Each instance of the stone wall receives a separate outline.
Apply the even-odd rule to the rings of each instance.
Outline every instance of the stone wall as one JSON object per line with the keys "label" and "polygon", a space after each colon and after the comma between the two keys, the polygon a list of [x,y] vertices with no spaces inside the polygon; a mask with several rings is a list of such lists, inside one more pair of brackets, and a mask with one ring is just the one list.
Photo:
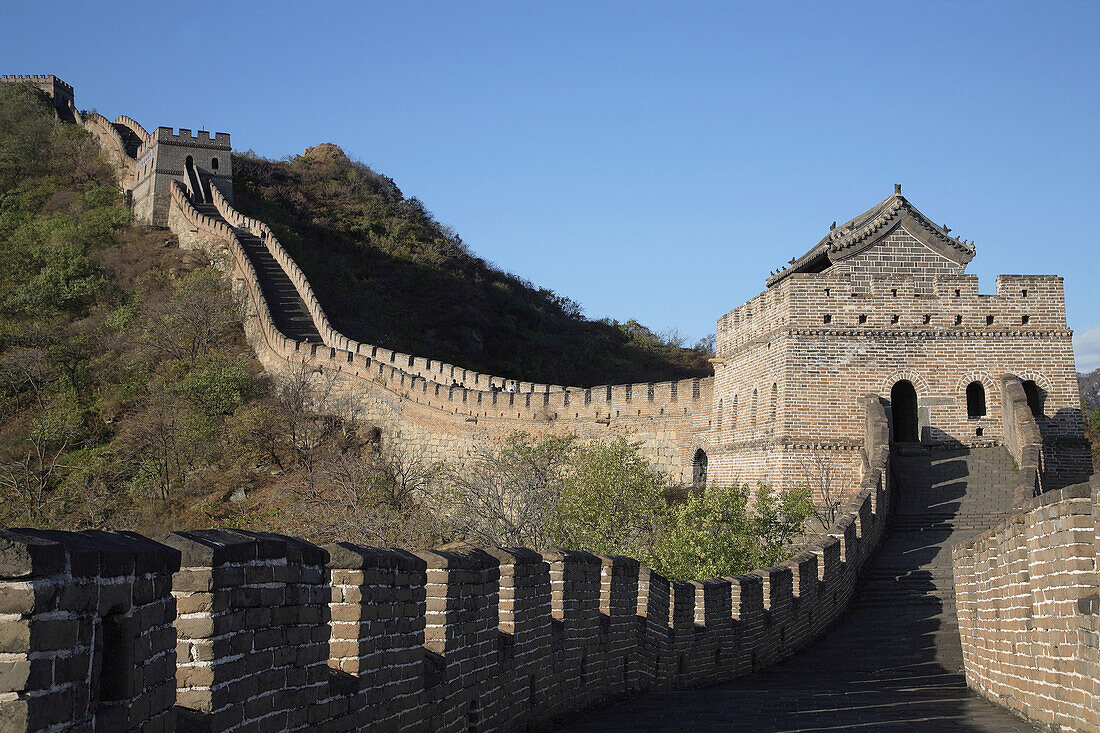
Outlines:
{"label": "stone wall", "polygon": [[118,132],[109,120],[94,111],[85,111],[81,116],[81,126],[95,137],[113,169],[120,188],[125,189],[132,189],[136,170],[136,161],[127,154],[126,147]]}
{"label": "stone wall", "polygon": [[[641,443],[641,454],[675,481],[691,481],[691,460],[708,428],[711,380],[700,379],[581,388],[516,382],[350,340],[332,327],[305,277],[266,225],[235,212],[216,188],[212,188],[213,202],[230,227],[195,210],[181,185],[174,183],[168,222],[183,247],[199,248],[216,258],[228,256],[237,291],[247,306],[246,334],[264,367],[275,376],[303,367],[330,384],[329,389],[356,407],[360,421],[383,429],[383,439],[395,441],[433,461],[460,460],[479,448],[495,445],[517,430],[538,436],[571,432],[589,440],[621,432]],[[244,228],[259,237],[290,278],[313,317],[324,344],[291,341],[276,328],[254,270],[231,227]],[[517,388],[516,392],[503,391],[506,381]]]}
{"label": "stone wall", "polygon": [[[876,397],[865,403],[866,476],[830,532],[786,563],[733,577],[672,582],[631,559],[560,550],[501,549],[412,552],[335,544],[320,548],[290,537],[226,530],[178,531],[153,542],[132,534],[0,531],[0,631],[7,674],[0,675],[0,718],[4,730],[205,731],[503,731],[543,725],[554,717],[624,693],[717,683],[767,666],[812,642],[845,611],[863,564],[882,535],[891,501],[885,411]],[[97,636],[96,629],[121,614],[133,620],[123,631]],[[118,669],[128,683],[102,693]]]}
{"label": "stone wall", "polygon": [[45,731],[78,730],[113,731],[139,730],[160,731],[172,729],[175,688],[175,605],[171,596],[174,574],[179,568],[179,553],[137,535],[89,531],[77,533],[34,530],[0,530],[0,729],[7,731]]}
{"label": "stone wall", "polygon": [[1100,575],[1100,478],[1093,477],[1089,483],[1074,485],[1033,498],[1023,512],[952,550],[959,626],[968,685],[994,703],[1007,707],[1033,722],[1053,730],[1100,731]]}

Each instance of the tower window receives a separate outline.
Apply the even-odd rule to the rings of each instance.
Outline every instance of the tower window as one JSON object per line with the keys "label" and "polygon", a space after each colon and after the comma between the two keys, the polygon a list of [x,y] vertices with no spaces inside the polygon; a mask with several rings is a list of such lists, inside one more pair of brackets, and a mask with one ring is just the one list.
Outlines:
{"label": "tower window", "polygon": [[895,314],[891,316],[891,323],[894,324],[898,324],[900,320],[900,319],[899,315]]}
{"label": "tower window", "polygon": [[219,161],[217,157],[213,158],[211,162],[211,166],[212,170],[218,170],[219,168]]}
{"label": "tower window", "polygon": [[1030,316],[1025,314],[1026,315],[1022,315],[1021,320],[1021,324],[1025,325],[1029,324],[1030,318]]}
{"label": "tower window", "polygon": [[823,323],[826,324],[830,324],[831,322],[832,316],[829,314],[825,314],[823,317]]}
{"label": "tower window", "polygon": [[994,316],[990,315],[989,314],[986,318],[986,325],[993,325],[994,321]]}
{"label": "tower window", "polygon": [[858,319],[860,324],[865,324],[867,320],[867,316],[865,314],[861,314]]}

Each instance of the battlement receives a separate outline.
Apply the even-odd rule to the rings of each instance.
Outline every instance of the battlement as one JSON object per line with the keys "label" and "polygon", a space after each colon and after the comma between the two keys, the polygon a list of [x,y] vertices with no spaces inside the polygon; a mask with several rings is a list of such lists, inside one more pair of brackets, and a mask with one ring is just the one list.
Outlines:
{"label": "battlement", "polygon": [[231,150],[230,133],[215,133],[212,137],[210,132],[202,130],[193,133],[190,129],[182,128],[176,134],[171,127],[158,127],[153,134],[153,139],[158,143],[207,147]]}
{"label": "battlement", "polygon": [[0,75],[0,82],[30,82],[39,85],[49,84],[53,85],[55,84],[72,95],[74,91],[73,87],[54,75]]}
{"label": "battlement", "polygon": [[778,330],[849,330],[905,333],[940,330],[956,333],[982,332],[1067,331],[1063,278],[1051,275],[998,275],[995,294],[980,294],[978,276],[966,274],[941,274],[929,280],[916,281],[911,276],[883,277],[867,282],[847,273],[827,274],[795,273],[718,319],[718,355],[729,356],[731,351]]}
{"label": "battlement", "polygon": [[959,630],[967,685],[994,704],[1005,706],[1046,730],[1100,730],[1100,649],[1097,644],[1100,614],[1100,477],[1094,475],[1088,483],[1076,484],[1029,499],[1019,513],[975,537],[952,547],[952,555]]}
{"label": "battlement", "polygon": [[338,543],[319,547],[294,537],[228,530],[177,531],[152,541],[133,534],[0,530],[0,625],[10,662],[38,672],[0,677],[5,729],[41,732],[67,727],[106,730],[224,730],[256,727],[276,733],[312,726],[320,730],[468,730],[473,719],[480,731],[519,730],[626,692],[712,684],[751,672],[795,653],[830,628],[849,603],[861,567],[881,537],[890,505],[885,413],[877,398],[867,399],[867,476],[826,537],[786,562],[738,576],[673,582],[632,559],[574,551],[495,548],[411,552]]}

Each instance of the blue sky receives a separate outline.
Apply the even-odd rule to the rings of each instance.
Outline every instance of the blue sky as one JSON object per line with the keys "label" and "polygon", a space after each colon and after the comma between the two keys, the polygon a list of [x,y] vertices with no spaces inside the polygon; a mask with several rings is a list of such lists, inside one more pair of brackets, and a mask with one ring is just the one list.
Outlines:
{"label": "blue sky", "polygon": [[982,277],[982,292],[992,292],[996,273],[1061,273],[1081,371],[1100,366],[1100,305],[1095,218],[1099,170],[1100,3],[935,2],[801,3],[676,2],[326,3],[90,3],[8,0],[0,33],[0,73],[54,73],[75,86],[78,107],[131,116],[149,128],[159,125],[229,131],[235,147],[278,159],[320,142],[332,142],[389,176],[459,233],[478,256],[580,302],[590,317],[635,318],[658,330],[676,327],[693,340],[715,329],[715,319],[762,290],[767,272],[811,247],[835,220],[844,221],[889,195],[898,181],[915,206],[979,247],[969,271]]}

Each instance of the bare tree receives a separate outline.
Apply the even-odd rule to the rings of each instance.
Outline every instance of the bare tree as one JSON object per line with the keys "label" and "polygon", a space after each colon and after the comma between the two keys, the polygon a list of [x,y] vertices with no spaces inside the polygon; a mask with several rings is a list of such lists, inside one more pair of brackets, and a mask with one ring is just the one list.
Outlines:
{"label": "bare tree", "polygon": [[573,436],[554,436],[537,443],[525,433],[515,433],[500,448],[479,450],[468,460],[451,468],[445,493],[446,511],[458,532],[468,540],[479,544],[522,545],[538,548],[547,546],[552,528],[552,515],[562,491],[565,473],[573,452]]}
{"label": "bare tree", "polygon": [[292,529],[319,542],[348,541],[374,545],[424,546],[432,544],[439,537],[439,523],[431,512],[425,511],[424,501],[439,470],[425,460],[420,452],[404,452],[392,446],[378,451],[371,449],[332,453],[300,468],[292,485],[295,507],[296,526]]}
{"label": "bare tree", "polygon": [[146,303],[146,325],[143,337],[152,347],[168,358],[186,359],[208,354],[211,350],[240,319],[240,307],[233,298],[222,273],[212,268],[205,268],[191,274],[166,301]]}
{"label": "bare tree", "polygon": [[800,466],[814,503],[814,517],[824,530],[828,530],[836,521],[841,505],[840,489],[835,484],[835,468],[832,455],[820,449],[814,449],[808,457],[801,459]]}

